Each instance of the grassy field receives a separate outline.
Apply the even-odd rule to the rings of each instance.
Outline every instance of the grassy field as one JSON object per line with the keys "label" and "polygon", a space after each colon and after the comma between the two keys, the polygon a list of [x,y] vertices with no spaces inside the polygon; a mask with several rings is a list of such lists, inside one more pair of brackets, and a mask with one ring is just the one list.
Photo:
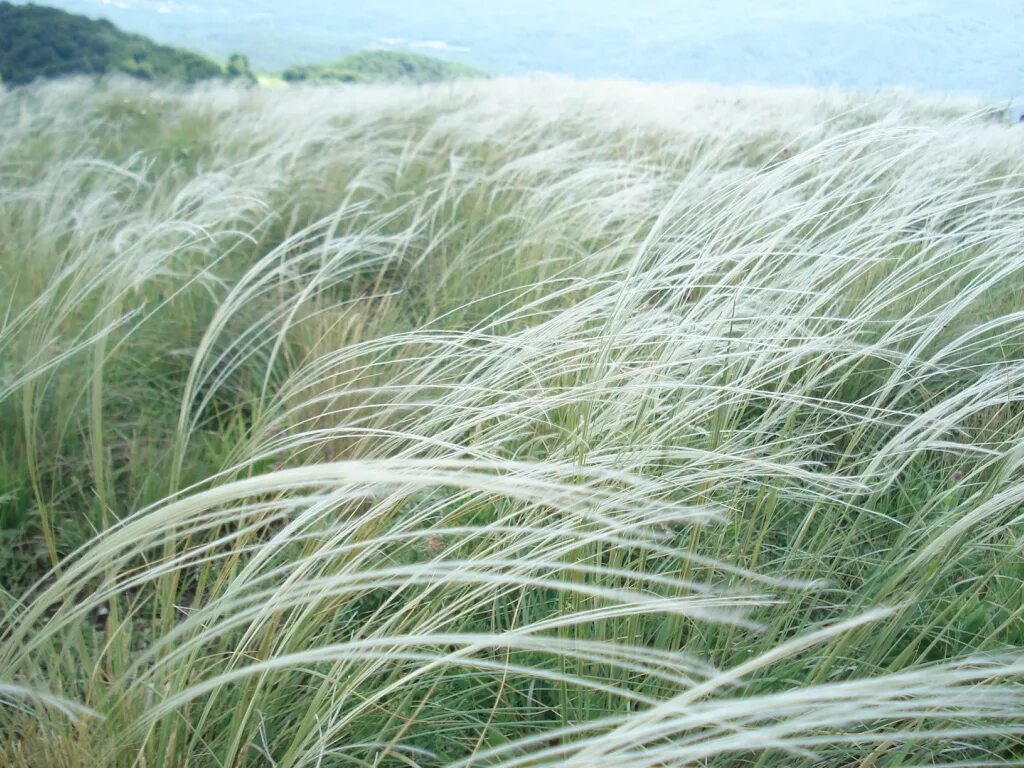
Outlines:
{"label": "grassy field", "polygon": [[62,82],[0,95],[0,602],[0,764],[7,766],[383,767],[939,766],[1024,762],[1024,132],[965,105],[911,96],[497,79],[429,87],[162,90],[134,82]]}

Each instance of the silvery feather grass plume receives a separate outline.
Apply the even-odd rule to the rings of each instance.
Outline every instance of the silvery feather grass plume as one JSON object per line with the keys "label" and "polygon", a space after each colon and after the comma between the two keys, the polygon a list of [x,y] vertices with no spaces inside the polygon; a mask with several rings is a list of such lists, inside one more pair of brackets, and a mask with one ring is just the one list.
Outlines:
{"label": "silvery feather grass plume", "polygon": [[20,533],[5,562],[0,648],[0,763],[15,766],[567,766],[998,765],[1024,761],[1024,446],[1024,131],[992,119],[975,105],[918,96],[531,79],[409,87],[172,90],[127,82],[66,81],[0,95],[0,513]]}

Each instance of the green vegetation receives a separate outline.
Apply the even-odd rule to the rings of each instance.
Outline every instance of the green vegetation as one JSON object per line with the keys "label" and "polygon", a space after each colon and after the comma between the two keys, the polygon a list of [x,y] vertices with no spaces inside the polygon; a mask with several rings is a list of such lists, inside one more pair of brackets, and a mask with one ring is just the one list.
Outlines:
{"label": "green vegetation", "polygon": [[988,765],[1024,761],[1024,313],[1024,132],[947,105],[894,97],[596,83],[491,81],[434,89],[255,89],[224,84],[197,92],[120,80],[66,82],[0,93],[0,516],[0,766],[601,768]]}
{"label": "green vegetation", "polygon": [[296,66],[286,69],[282,74],[282,78],[289,82],[334,83],[383,83],[388,82],[435,83],[463,78],[484,77],[482,73],[470,67],[418,54],[388,51],[366,51],[347,56],[329,64]]}
{"label": "green vegetation", "polygon": [[[239,53],[232,54],[224,67],[193,53],[157,44],[142,36],[125,33],[106,20],[95,20],[51,8],[33,5],[18,6],[0,1],[0,82],[14,86],[27,84],[39,78],[49,79],[72,75],[99,75],[119,73],[146,80],[192,82],[221,77],[257,84],[259,80],[251,67],[248,57]],[[322,83],[342,82],[369,83],[397,82],[432,83],[469,77],[483,77],[481,73],[469,67],[417,54],[377,51],[353,54],[331,64],[291,67],[282,74],[283,81]]]}
{"label": "green vegetation", "polygon": [[222,76],[222,70],[218,65],[194,53],[156,44],[142,36],[125,33],[106,20],[95,20],[51,8],[33,5],[18,6],[0,1],[0,75],[6,85],[23,85],[39,78],[54,78],[71,75],[100,75],[118,72],[142,79],[192,82]]}
{"label": "green vegetation", "polygon": [[243,54],[235,53],[230,55],[225,70],[226,76],[230,79],[236,79],[245,81],[251,84],[257,84],[258,80],[251,67],[248,57]]}

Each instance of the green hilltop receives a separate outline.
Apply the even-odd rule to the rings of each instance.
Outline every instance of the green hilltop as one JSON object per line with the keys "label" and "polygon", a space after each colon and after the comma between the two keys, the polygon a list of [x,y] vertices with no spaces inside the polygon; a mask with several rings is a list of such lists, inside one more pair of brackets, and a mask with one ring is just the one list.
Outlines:
{"label": "green hilltop", "polygon": [[[0,1],[0,79],[8,86],[25,85],[36,80],[75,75],[100,75],[119,73],[146,80],[193,82],[220,77],[258,82],[245,56],[234,53],[224,66],[199,54],[169,46],[161,45],[141,35],[124,32],[107,20],[95,19],[36,4],[20,5]],[[338,83],[372,83],[395,82],[430,83],[486,75],[470,67],[415,53],[388,51],[367,51],[349,55],[335,62],[290,67],[280,75],[285,82]]]}
{"label": "green hilltop", "polygon": [[286,82],[330,83],[335,82],[364,83],[402,82],[423,83],[433,83],[469,77],[485,77],[484,73],[470,67],[419,54],[391,51],[367,51],[349,55],[333,62],[319,65],[301,65],[288,68],[281,75]]}
{"label": "green hilltop", "polygon": [[143,36],[124,32],[108,21],[92,19],[52,8],[34,5],[16,6],[7,2],[0,2],[0,75],[6,85],[23,85],[40,78],[53,78],[77,74],[98,75],[118,72],[142,79],[192,82],[224,76],[224,72],[218,64],[195,53],[158,44]]}

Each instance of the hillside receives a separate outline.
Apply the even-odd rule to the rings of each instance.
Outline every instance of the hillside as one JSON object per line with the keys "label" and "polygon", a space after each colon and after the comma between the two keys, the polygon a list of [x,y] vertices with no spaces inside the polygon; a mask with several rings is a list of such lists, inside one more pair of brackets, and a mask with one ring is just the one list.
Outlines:
{"label": "hillside", "polygon": [[588,78],[623,78],[662,81],[709,81],[729,83],[799,84],[873,89],[883,86],[901,86],[932,91],[974,92],[998,101],[1015,98],[1024,109],[1024,60],[1020,55],[1024,8],[1020,0],[934,0],[904,3],[870,0],[825,3],[808,0],[757,3],[746,0],[687,3],[683,13],[678,0],[595,3],[582,0],[521,0],[515,3],[425,3],[420,0],[380,0],[370,3],[299,0],[272,4],[242,0],[220,0],[199,17],[195,2],[141,0],[38,0],[73,12],[102,15],[126,29],[225,60],[232,51],[247,51],[257,71],[276,72],[300,63],[329,61],[346,51],[385,48],[438,55],[504,75],[549,72]]}
{"label": "hillside", "polygon": [[215,63],[194,53],[158,44],[142,36],[123,32],[107,20],[96,20],[52,8],[33,5],[18,6],[0,1],[0,75],[6,85],[23,85],[40,78],[46,79],[79,74],[100,75],[118,72],[142,79],[192,82],[222,76],[222,69]]}
{"label": "hillside", "polygon": [[388,51],[366,51],[347,56],[334,62],[320,65],[301,65],[288,68],[281,74],[284,80],[290,82],[305,82],[328,83],[332,82],[363,83],[404,82],[424,84],[440,82],[462,78],[485,77],[483,73],[470,67],[419,54]]}
{"label": "hillside", "polygon": [[0,766],[15,768],[740,768],[805,768],[1020,765],[1024,756],[1024,528],[1024,129],[982,118],[968,106],[898,95],[538,79],[464,80],[445,87],[238,88],[218,83],[199,89],[86,78],[0,93]]}

